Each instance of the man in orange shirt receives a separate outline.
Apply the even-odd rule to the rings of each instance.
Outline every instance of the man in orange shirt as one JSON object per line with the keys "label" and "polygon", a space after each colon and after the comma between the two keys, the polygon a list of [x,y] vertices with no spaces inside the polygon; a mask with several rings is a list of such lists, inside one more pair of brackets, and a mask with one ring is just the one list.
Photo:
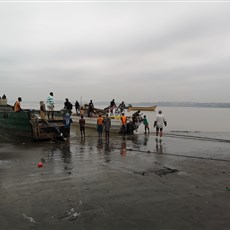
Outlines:
{"label": "man in orange shirt", "polygon": [[121,117],[122,125],[122,130],[123,134],[125,134],[127,129],[127,118],[123,112]]}
{"label": "man in orange shirt", "polygon": [[103,119],[101,115],[99,115],[99,117],[97,119],[97,130],[99,137],[102,137],[103,127]]}
{"label": "man in orange shirt", "polygon": [[15,102],[14,107],[14,111],[16,112],[20,112],[22,110],[20,104],[21,100],[22,101],[21,97],[18,97],[18,101]]}

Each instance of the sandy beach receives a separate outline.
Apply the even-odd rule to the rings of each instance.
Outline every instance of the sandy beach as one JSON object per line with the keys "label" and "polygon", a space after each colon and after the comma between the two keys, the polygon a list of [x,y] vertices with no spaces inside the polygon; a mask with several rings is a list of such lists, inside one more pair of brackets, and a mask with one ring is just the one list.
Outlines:
{"label": "sandy beach", "polygon": [[[230,223],[229,217],[230,209],[229,203],[230,191],[226,191],[226,186],[230,186],[230,145],[228,141],[206,138],[167,134],[161,141],[156,139],[154,132],[148,135],[138,134],[124,137],[113,133],[108,144],[104,138],[99,139],[95,130],[87,130],[85,139],[80,138],[78,128],[72,127],[70,140],[63,142],[44,142],[40,143],[8,142],[0,141],[0,183],[1,187],[0,194],[1,203],[0,208],[0,217],[1,229],[86,229],[133,229],[208,229],[229,229]],[[43,167],[38,168],[38,162],[43,162]]]}

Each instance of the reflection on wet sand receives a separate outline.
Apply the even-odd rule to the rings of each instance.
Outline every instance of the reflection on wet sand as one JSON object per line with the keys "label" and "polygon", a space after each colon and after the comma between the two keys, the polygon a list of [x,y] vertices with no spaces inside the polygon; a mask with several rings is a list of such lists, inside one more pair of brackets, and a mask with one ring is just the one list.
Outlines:
{"label": "reflection on wet sand", "polygon": [[156,144],[156,152],[159,153],[163,153],[163,150],[162,139],[155,138]]}
{"label": "reflection on wet sand", "polygon": [[83,145],[85,144],[85,136],[81,136],[80,140],[80,144]]}
{"label": "reflection on wet sand", "polygon": [[120,153],[122,156],[126,156],[127,152],[126,147],[126,142],[122,142],[124,143],[121,143],[121,148]]}
{"label": "reflection on wet sand", "polygon": [[103,149],[103,141],[101,136],[98,137],[97,148],[99,153],[102,153]]}
{"label": "reflection on wet sand", "polygon": [[111,149],[110,141],[106,141],[105,144],[105,152],[111,152],[112,148]]}
{"label": "reflection on wet sand", "polygon": [[109,163],[111,160],[111,152],[112,148],[110,144],[110,141],[106,140],[104,150],[104,158],[106,163]]}
{"label": "reflection on wet sand", "polygon": [[60,150],[62,155],[63,161],[66,163],[71,163],[71,156],[70,143],[66,143],[60,146]]}
{"label": "reflection on wet sand", "polygon": [[144,140],[143,144],[146,146],[149,140],[149,133],[147,133],[146,135],[145,133]]}

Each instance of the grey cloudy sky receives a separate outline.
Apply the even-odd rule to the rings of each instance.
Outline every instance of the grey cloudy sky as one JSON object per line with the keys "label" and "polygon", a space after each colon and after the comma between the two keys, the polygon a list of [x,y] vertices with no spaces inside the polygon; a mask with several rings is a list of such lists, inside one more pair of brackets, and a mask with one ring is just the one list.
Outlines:
{"label": "grey cloudy sky", "polygon": [[218,102],[229,102],[230,68],[230,25],[230,2],[225,3],[171,2],[112,2],[108,3],[98,2],[0,2],[0,26],[1,30],[0,43],[0,73],[1,77],[0,94],[6,93],[8,99],[13,100],[20,96],[25,100],[38,100],[45,99],[52,90],[56,100],[63,100],[67,97],[73,101],[82,97],[86,101],[93,99],[93,101],[109,101],[114,98],[118,102],[122,100],[126,102],[177,101]]}

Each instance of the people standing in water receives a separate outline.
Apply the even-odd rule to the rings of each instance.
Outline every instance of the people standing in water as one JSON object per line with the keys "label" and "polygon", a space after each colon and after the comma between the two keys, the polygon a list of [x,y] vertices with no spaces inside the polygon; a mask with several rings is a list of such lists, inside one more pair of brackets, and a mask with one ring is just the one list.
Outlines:
{"label": "people standing in water", "polygon": [[88,106],[88,117],[91,117],[93,112],[94,112],[94,105],[91,99]]}
{"label": "people standing in water", "polygon": [[18,100],[15,102],[14,107],[14,112],[18,112],[22,111],[21,107],[21,103],[22,99],[21,97],[18,97]]}
{"label": "people standing in water", "polygon": [[50,94],[47,98],[47,102],[48,114],[48,119],[50,119],[50,114],[51,116],[51,118],[54,119],[54,105],[53,92],[50,92]]}
{"label": "people standing in water", "polygon": [[80,120],[79,118],[79,122],[81,137],[83,137],[84,136],[85,138],[85,118],[84,120],[83,116],[82,114]]}
{"label": "people standing in water", "polygon": [[103,122],[104,126],[105,133],[106,139],[106,141],[109,141],[110,135],[111,121],[111,119],[110,119],[108,114],[106,114],[106,117]]}
{"label": "people standing in water", "polygon": [[167,122],[161,110],[159,110],[158,115],[157,113],[156,119],[154,123],[154,127],[156,127],[156,134],[157,138],[159,134],[160,138],[163,136],[163,129],[164,125],[167,126]]}
{"label": "people standing in water", "polygon": [[122,132],[124,136],[126,134],[127,126],[127,118],[123,112],[121,117],[122,127]]}
{"label": "people standing in water", "polygon": [[97,119],[97,128],[98,136],[101,137],[102,137],[103,129],[103,119],[101,115],[101,113]]}
{"label": "people standing in water", "polygon": [[81,106],[80,111],[80,116],[84,116],[85,110],[84,112],[84,108],[85,107]]}
{"label": "people standing in water", "polygon": [[145,135],[147,133],[147,129],[149,134],[150,132],[149,125],[148,121],[146,117],[146,115],[144,115],[143,120],[143,122],[145,130]]}
{"label": "people standing in water", "polygon": [[46,109],[45,105],[43,101],[40,101],[40,111],[39,111],[43,126],[46,122]]}
{"label": "people standing in water", "polygon": [[70,114],[68,113],[66,113],[64,117],[65,131],[66,137],[69,138],[70,136],[70,128],[71,124],[73,121]]}

